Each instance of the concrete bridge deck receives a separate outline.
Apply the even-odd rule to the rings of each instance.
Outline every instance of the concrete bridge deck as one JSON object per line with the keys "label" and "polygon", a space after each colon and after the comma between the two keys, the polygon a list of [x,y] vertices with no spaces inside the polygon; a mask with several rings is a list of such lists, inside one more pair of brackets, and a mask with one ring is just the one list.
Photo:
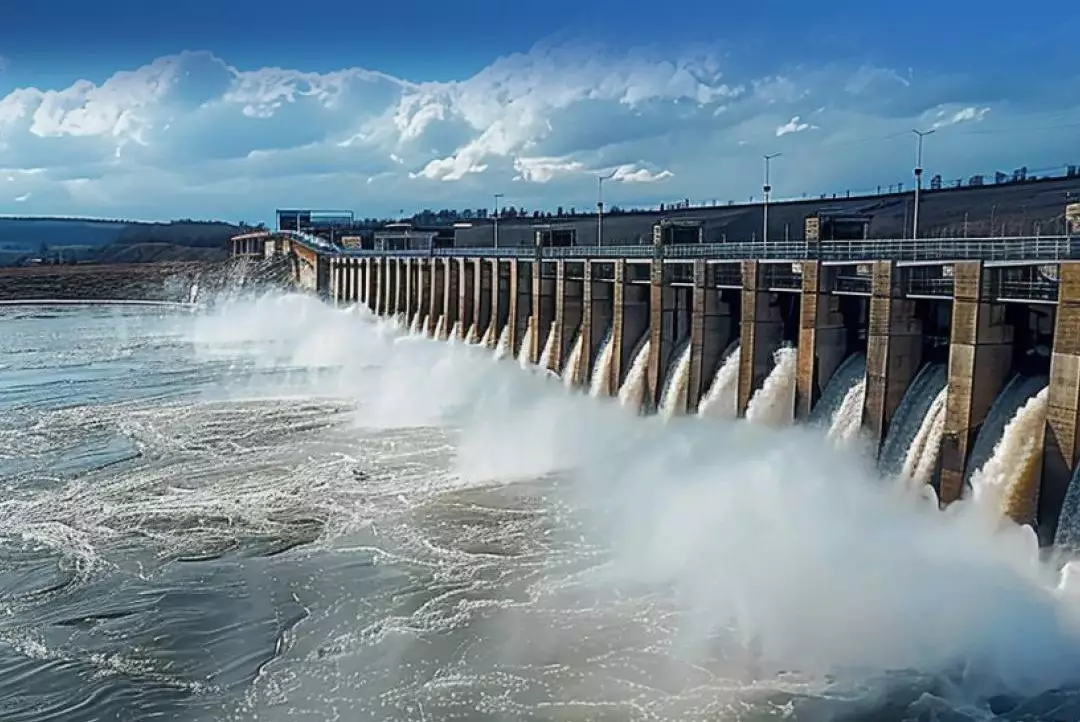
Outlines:
{"label": "concrete bridge deck", "polygon": [[[295,283],[336,303],[361,303],[379,315],[401,315],[445,339],[455,327],[461,339],[496,345],[501,335],[512,353],[539,363],[546,341],[548,369],[581,380],[592,378],[605,338],[612,347],[606,387],[617,394],[639,349],[649,343],[644,409],[656,410],[682,350],[690,348],[690,371],[684,413],[696,412],[728,350],[740,347],[736,416],[745,416],[751,397],[773,369],[776,349],[787,344],[798,351],[793,419],[807,419],[833,374],[852,354],[863,354],[866,364],[862,425],[865,435],[880,448],[907,390],[926,364],[945,364],[948,376],[944,427],[933,480],[943,505],[957,500],[974,470],[971,451],[996,399],[1015,374],[1046,379],[1049,395],[1038,493],[1016,521],[1035,524],[1044,543],[1052,541],[1065,494],[1080,458],[1080,235],[1007,238],[833,241],[581,247],[436,248],[419,251],[346,251],[293,234],[270,234],[242,240],[233,252],[292,257]],[[570,352],[580,335],[578,368],[567,368]]]}

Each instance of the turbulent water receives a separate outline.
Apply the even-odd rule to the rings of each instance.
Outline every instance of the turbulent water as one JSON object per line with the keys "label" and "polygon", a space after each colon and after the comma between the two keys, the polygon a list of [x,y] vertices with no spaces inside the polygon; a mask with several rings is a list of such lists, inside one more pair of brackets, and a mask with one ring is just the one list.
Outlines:
{"label": "turbulent water", "polygon": [[[959,502],[946,514],[894,494],[856,452],[826,443],[824,430],[690,417],[640,417],[611,399],[592,399],[477,346],[433,342],[355,309],[335,310],[307,297],[275,295],[223,303],[198,312],[130,307],[6,309],[0,312],[0,721],[281,720],[881,720],[1080,719],[1080,602],[1057,590],[1058,574],[1035,560],[1029,536],[993,523],[978,504]],[[786,409],[789,383],[782,367],[771,389]]]}

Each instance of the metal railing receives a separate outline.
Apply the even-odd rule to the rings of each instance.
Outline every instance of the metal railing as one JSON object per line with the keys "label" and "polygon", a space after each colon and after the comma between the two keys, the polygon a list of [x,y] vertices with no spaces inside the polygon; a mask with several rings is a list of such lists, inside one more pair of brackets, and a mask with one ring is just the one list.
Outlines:
{"label": "metal railing", "polygon": [[405,249],[379,251],[341,248],[309,234],[290,231],[288,235],[318,250],[329,250],[342,257],[429,257],[566,260],[606,259],[650,259],[736,261],[744,260],[789,261],[818,260],[837,263],[852,263],[886,260],[902,262],[946,262],[968,260],[999,262],[1051,262],[1080,257],[1080,236],[1047,236],[976,238],[876,239],[809,242],[803,241],[781,242],[742,241],[707,244],[684,244],[655,247],[651,245],[544,247],[519,246],[509,247]]}

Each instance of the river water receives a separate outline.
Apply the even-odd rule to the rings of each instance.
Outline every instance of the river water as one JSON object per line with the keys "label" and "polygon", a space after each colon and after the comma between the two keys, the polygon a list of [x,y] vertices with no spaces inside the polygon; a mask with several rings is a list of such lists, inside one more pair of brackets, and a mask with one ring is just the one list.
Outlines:
{"label": "river water", "polygon": [[222,301],[201,310],[124,307],[0,308],[0,721],[270,720],[883,720],[1080,720],[1080,604],[1056,589],[1057,571],[1036,562],[1027,538],[962,508],[945,515],[883,483],[863,454],[828,444],[822,428],[778,428],[720,419],[642,417],[475,347],[424,340],[357,310],[333,309],[306,296],[273,294]]}

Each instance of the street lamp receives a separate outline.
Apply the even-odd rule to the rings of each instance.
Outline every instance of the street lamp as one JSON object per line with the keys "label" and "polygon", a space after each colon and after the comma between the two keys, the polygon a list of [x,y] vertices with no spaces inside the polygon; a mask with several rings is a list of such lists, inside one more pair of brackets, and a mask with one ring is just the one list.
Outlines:
{"label": "street lamp", "polygon": [[923,143],[924,137],[934,133],[935,129],[925,131],[921,131],[917,129],[911,129],[917,138],[916,145],[916,164],[914,169],[915,183],[912,234],[913,240],[918,238],[919,205],[920,203],[921,181],[923,171],[922,164],[922,159]]}
{"label": "street lamp", "polygon": [[603,182],[614,177],[616,171],[612,171],[611,173],[605,176],[598,176],[598,199],[597,204],[598,214],[597,237],[597,243],[598,247],[602,245],[603,211]]}
{"label": "street lamp", "polygon": [[764,174],[763,191],[764,195],[763,212],[763,236],[762,238],[765,250],[767,250],[768,230],[768,212],[771,189],[770,180],[770,161],[775,158],[780,157],[782,153],[764,154]]}
{"label": "street lamp", "polygon": [[498,230],[499,208],[499,200],[505,195],[502,193],[496,193],[494,196],[495,206],[494,211],[493,234],[493,247],[498,249]]}

